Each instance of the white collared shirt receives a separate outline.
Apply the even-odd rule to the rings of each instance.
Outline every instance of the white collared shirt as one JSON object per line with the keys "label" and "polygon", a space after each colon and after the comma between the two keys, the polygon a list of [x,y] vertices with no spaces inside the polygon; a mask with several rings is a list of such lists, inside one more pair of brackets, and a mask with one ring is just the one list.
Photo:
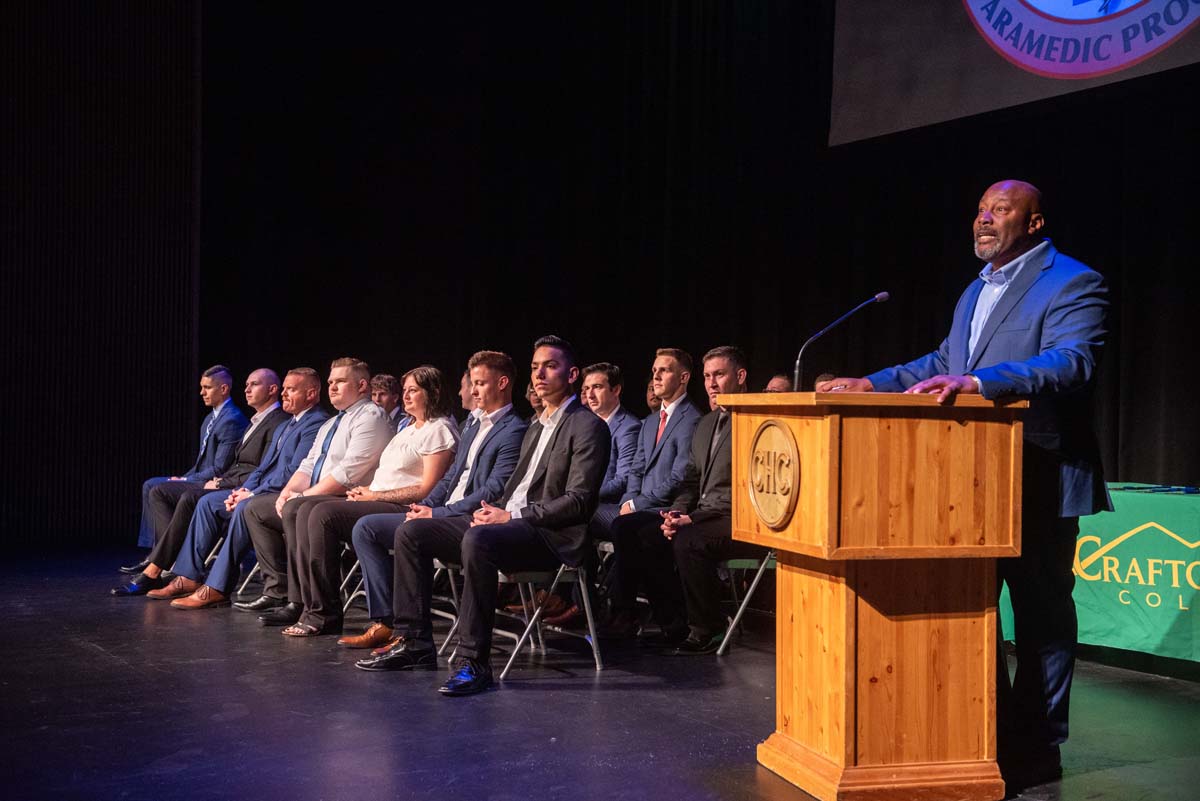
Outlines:
{"label": "white collared shirt", "polygon": [[471,413],[479,412],[477,418],[479,429],[475,434],[467,453],[462,474],[454,489],[446,500],[446,505],[453,504],[465,497],[476,458],[484,440],[494,425],[513,409],[511,403],[487,414],[478,408]]}
{"label": "white collared shirt", "polygon": [[[345,410],[340,423],[337,416],[330,417],[319,429],[308,454],[296,471],[311,476],[313,485],[326,476],[331,476],[345,487],[350,487],[369,484],[379,463],[380,454],[391,438],[391,431],[386,412],[367,398],[362,398]],[[320,455],[326,436],[336,424],[338,429],[334,432],[320,475],[312,475]]]}
{"label": "white collared shirt", "polygon": [[265,409],[253,415],[251,419],[250,424],[243,436],[241,441],[245,443],[254,431],[264,419],[276,409],[280,407],[280,403],[276,401]]}
{"label": "white collared shirt", "polygon": [[545,410],[538,419],[541,429],[534,452],[528,464],[525,474],[517,486],[505,507],[514,519],[520,518],[522,509],[527,505],[528,493],[542,457],[558,425],[561,421],[564,411],[570,404],[576,401],[576,394],[568,398],[551,414],[547,415]]}

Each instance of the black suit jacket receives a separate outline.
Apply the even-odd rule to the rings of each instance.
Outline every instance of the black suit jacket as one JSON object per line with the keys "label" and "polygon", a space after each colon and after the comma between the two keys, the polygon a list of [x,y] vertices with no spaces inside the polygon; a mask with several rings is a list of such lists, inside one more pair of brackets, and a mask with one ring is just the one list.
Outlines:
{"label": "black suit jacket", "polygon": [[234,464],[217,479],[218,487],[224,489],[235,489],[242,486],[247,478],[256,470],[269,446],[276,428],[282,423],[287,421],[291,416],[277,406],[260,424],[247,439],[240,444],[236,452]]}
{"label": "black suit jacket", "polygon": [[[536,469],[521,516],[536,527],[548,545],[566,564],[574,566],[581,563],[587,548],[587,525],[599,502],[599,491],[607,469],[611,447],[611,435],[605,422],[574,399],[566,406]],[[504,493],[497,505],[505,506],[526,474],[543,427],[535,421],[525,433],[518,463],[505,486]]]}
{"label": "black suit jacket", "polygon": [[694,432],[691,444],[691,453],[684,477],[671,508],[689,515],[695,523],[723,516],[730,516],[732,509],[732,479],[731,420],[727,420],[722,429],[715,451],[711,451],[712,436],[719,416],[719,411],[713,411],[703,417]]}

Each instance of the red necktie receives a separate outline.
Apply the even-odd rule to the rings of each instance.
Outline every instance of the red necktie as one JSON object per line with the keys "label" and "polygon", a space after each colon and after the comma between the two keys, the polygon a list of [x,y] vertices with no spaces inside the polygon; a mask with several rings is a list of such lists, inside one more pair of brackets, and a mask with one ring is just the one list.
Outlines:
{"label": "red necktie", "polygon": [[668,416],[666,411],[662,410],[660,413],[660,422],[657,431],[655,443],[657,445],[661,439],[662,435],[667,423]]}

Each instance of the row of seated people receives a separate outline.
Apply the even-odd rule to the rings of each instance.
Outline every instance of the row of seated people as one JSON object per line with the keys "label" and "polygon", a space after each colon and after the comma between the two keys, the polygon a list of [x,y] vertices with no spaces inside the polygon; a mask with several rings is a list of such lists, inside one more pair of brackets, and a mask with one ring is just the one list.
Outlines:
{"label": "row of seated people", "polygon": [[[621,406],[622,371],[607,362],[580,368],[572,345],[550,335],[534,342],[529,381],[538,404],[530,421],[513,412],[516,365],[506,353],[480,350],[469,360],[462,391],[475,407],[461,427],[452,416],[453,390],[437,367],[420,366],[404,373],[396,406],[394,378],[370,375],[366,363],[349,357],[333,361],[327,381],[328,401],[338,413],[331,418],[320,408],[320,377],[310,368],[292,369],[280,381],[271,370],[255,370],[246,381],[246,401],[255,412],[249,420],[229,401],[233,377],[220,365],[204,372],[200,395],[213,410],[202,425],[199,457],[188,473],[144,482],[141,542],[152,548],[143,563],[121,569],[136,575],[112,594],[166,600],[177,610],[198,610],[230,605],[243,560],[253,548],[264,579],[260,597],[232,605],[293,638],[343,633],[341,590],[344,545],[351,544],[362,566],[370,625],[364,633],[339,639],[342,645],[373,650],[355,666],[370,671],[437,668],[430,611],[435,560],[461,566],[463,589],[458,606],[458,658],[440,692],[447,695],[475,694],[493,684],[489,656],[497,601],[497,573],[586,565],[595,558],[595,540],[612,541],[617,577],[609,634],[637,638],[641,624],[636,604],[639,590],[648,597],[660,640],[682,654],[713,654],[728,624],[720,608],[719,562],[729,558],[762,556],[763,549],[731,538],[731,452],[729,414],[715,403],[718,394],[746,391],[746,357],[736,346],[714,347],[701,360],[708,413],[695,407],[686,392],[694,370],[691,356],[677,348],[659,348],[654,358],[651,384],[659,409],[642,421]],[[211,568],[206,559],[224,535]]]}

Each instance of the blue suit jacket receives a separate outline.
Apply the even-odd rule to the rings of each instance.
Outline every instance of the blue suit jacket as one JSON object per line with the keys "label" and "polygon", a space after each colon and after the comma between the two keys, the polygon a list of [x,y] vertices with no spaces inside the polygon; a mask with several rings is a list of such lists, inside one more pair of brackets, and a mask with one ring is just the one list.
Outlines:
{"label": "blue suit jacket", "polygon": [[297,469],[311,448],[318,430],[328,418],[328,414],[319,405],[308,410],[301,418],[298,424],[289,427],[289,421],[285,421],[276,428],[271,444],[258,469],[248,477],[243,487],[256,494],[280,491]]}
{"label": "blue suit jacket", "polygon": [[218,416],[212,431],[206,439],[205,432],[212,416],[211,412],[202,420],[200,430],[201,448],[197,459],[191,470],[184,474],[185,479],[203,481],[222,475],[232,465],[242,437],[249,425],[249,421],[242,411],[229,401]]}
{"label": "blue suit jacket", "polygon": [[660,441],[655,445],[655,439],[660,419],[658,414],[653,414],[643,420],[626,491],[620,498],[620,504],[633,499],[635,510],[642,511],[666,508],[672,501],[685,475],[690,453],[691,436],[703,415],[685,395],[669,419]]}
{"label": "blue suit jacket", "polygon": [[600,490],[600,503],[615,503],[621,500],[628,487],[628,479],[636,457],[641,421],[619,405],[607,421],[612,437],[612,444],[607,472]]}
{"label": "blue suit jacket", "polygon": [[984,398],[992,399],[1006,395],[1028,396],[1031,406],[1024,416],[1024,504],[1032,510],[1043,508],[1063,517],[1087,515],[1112,507],[1103,479],[1097,440],[1092,425],[1091,399],[1095,370],[1106,335],[1107,290],[1101,275],[1049,245],[1045,252],[1023,266],[989,315],[973,354],[968,353],[971,318],[985,282],[977,279],[964,291],[955,309],[951,330],[939,349],[917,360],[867,376],[878,391],[900,391],[937,374],[973,374],[981,380]]}
{"label": "blue suit jacket", "polygon": [[523,439],[529,424],[512,409],[487,432],[475,457],[464,497],[452,504],[446,505],[446,501],[461,478],[471,446],[480,429],[478,421],[471,418],[465,427],[452,466],[420,505],[429,506],[434,517],[470,514],[479,508],[483,500],[494,502],[502,495],[506,482],[517,465]]}

